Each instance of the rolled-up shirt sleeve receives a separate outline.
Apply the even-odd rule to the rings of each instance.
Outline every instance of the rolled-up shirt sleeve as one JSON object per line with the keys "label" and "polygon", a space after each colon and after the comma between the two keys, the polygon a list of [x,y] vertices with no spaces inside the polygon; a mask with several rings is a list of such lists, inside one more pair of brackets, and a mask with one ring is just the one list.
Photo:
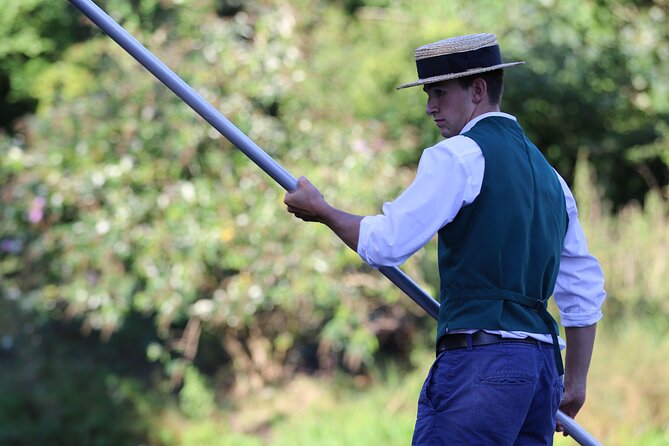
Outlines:
{"label": "rolled-up shirt sleeve", "polygon": [[606,296],[604,285],[603,272],[597,259],[589,252],[585,235],[578,218],[578,210],[572,193],[562,178],[558,176],[565,195],[567,211],[569,216],[569,224],[564,243],[559,270],[554,293],[554,297],[560,313],[561,324],[566,327],[580,327],[592,325],[602,318],[601,308]]}
{"label": "rolled-up shirt sleeve", "polygon": [[365,262],[374,267],[400,265],[429,241],[441,227],[453,220],[462,206],[471,203],[480,191],[484,164],[481,151],[474,141],[466,137],[459,135],[444,141],[424,151],[419,162],[416,177],[410,186],[395,200],[384,204],[381,214],[365,217],[361,222],[357,252]]}

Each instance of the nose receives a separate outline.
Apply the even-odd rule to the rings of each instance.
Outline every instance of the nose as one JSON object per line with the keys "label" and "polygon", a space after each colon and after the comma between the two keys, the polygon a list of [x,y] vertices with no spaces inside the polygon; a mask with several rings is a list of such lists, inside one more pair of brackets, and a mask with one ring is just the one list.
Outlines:
{"label": "nose", "polygon": [[431,116],[438,111],[436,104],[436,100],[435,102],[432,97],[428,96],[428,98],[426,102],[426,110],[425,110],[427,115]]}

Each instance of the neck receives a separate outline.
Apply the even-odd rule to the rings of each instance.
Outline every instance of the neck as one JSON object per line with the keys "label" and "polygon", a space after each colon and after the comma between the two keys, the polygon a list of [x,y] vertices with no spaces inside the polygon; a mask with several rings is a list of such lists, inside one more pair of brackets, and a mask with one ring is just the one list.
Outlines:
{"label": "neck", "polygon": [[473,109],[471,114],[467,122],[471,121],[477,117],[486,113],[495,112],[501,112],[499,104],[491,105],[493,104],[485,103],[478,103],[474,109]]}

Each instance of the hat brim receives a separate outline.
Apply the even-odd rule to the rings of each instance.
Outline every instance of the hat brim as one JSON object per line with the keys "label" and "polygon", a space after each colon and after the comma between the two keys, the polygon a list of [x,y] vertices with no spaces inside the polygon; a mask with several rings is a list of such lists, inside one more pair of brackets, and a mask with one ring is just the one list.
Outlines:
{"label": "hat brim", "polygon": [[521,61],[522,62],[516,62],[500,64],[492,66],[472,69],[458,73],[453,73],[431,77],[404,84],[396,87],[397,90],[417,86],[434,83],[457,78],[464,77],[475,74],[487,72],[519,65],[526,63]]}

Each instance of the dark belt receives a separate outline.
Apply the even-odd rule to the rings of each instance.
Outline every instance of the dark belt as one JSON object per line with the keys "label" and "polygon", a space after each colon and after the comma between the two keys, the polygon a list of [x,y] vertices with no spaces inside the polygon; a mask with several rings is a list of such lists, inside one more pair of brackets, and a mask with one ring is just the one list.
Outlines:
{"label": "dark belt", "polygon": [[437,342],[436,351],[437,354],[445,350],[450,350],[464,348],[468,348],[468,338],[471,338],[471,346],[479,346],[510,342],[515,342],[528,343],[537,345],[538,340],[531,338],[505,338],[499,335],[492,334],[482,331],[478,331],[471,334],[447,334],[441,337]]}

